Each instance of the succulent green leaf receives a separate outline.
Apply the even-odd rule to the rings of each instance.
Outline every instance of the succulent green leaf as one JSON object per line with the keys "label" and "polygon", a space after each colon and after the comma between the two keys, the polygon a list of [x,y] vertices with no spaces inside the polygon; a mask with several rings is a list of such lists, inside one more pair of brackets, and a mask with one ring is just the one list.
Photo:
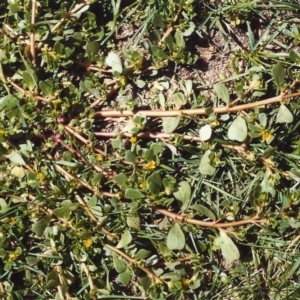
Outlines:
{"label": "succulent green leaf", "polygon": [[135,153],[131,151],[127,150],[125,153],[125,160],[133,163],[137,163],[138,159]]}
{"label": "succulent green leaf", "polygon": [[213,220],[214,221],[216,220],[216,216],[215,215],[211,210],[204,206],[199,204],[195,204],[190,206],[190,209],[196,210],[200,215],[204,215]]}
{"label": "succulent green leaf", "polygon": [[48,79],[44,81],[40,81],[39,84],[39,86],[43,94],[43,96],[51,96],[53,92],[53,81],[49,79]]}
{"label": "succulent green leaf", "polygon": [[26,263],[30,266],[32,266],[38,263],[39,262],[39,258],[34,256],[27,256],[26,259]]}
{"label": "succulent green leaf", "polygon": [[106,64],[111,67],[114,72],[116,71],[117,72],[121,74],[123,70],[122,62],[121,59],[118,54],[114,53],[115,52],[110,52],[107,57],[106,60]]}
{"label": "succulent green leaf", "polygon": [[64,200],[61,204],[61,206],[67,208],[68,210],[73,211],[77,210],[79,205],[78,203],[74,203],[70,200]]}
{"label": "succulent green leaf", "polygon": [[139,191],[139,190],[131,188],[127,188],[129,189],[126,189],[125,194],[125,198],[128,199],[139,199],[144,198],[144,194]]}
{"label": "succulent green leaf", "polygon": [[41,236],[46,228],[50,223],[51,219],[51,216],[46,216],[44,217],[38,221],[33,225],[32,230],[37,236]]}
{"label": "succulent green leaf", "polygon": [[185,237],[183,232],[179,224],[175,222],[169,231],[167,237],[167,247],[171,250],[182,250],[185,246]]}
{"label": "succulent green leaf", "polygon": [[115,270],[119,273],[121,273],[125,271],[126,269],[126,264],[122,258],[120,258],[115,254],[113,254],[113,262]]}
{"label": "succulent green leaf", "polygon": [[220,230],[220,231],[221,251],[224,258],[228,263],[231,263],[240,258],[240,254],[239,251],[237,247],[229,236],[228,236],[224,230]]}
{"label": "succulent green leaf", "polygon": [[267,117],[265,113],[260,113],[259,116],[259,120],[261,125],[265,127],[266,127],[267,123]]}
{"label": "succulent green leaf", "polygon": [[281,104],[277,114],[276,122],[279,123],[289,123],[293,122],[294,118],[293,115],[287,107],[283,104]]}
{"label": "succulent green leaf", "polygon": [[61,218],[68,220],[70,217],[70,210],[68,208],[64,207],[59,207],[61,208],[57,208],[53,210],[53,214],[58,217]]}
{"label": "succulent green leaf", "polygon": [[220,83],[221,84],[216,84],[214,85],[214,89],[220,99],[221,99],[227,104],[229,104],[229,99],[230,101],[229,94],[227,87],[224,84]]}
{"label": "succulent green leaf", "polygon": [[300,228],[300,222],[294,218],[290,218],[287,220],[289,225],[293,228],[296,229]]}
{"label": "succulent green leaf", "polygon": [[293,62],[298,63],[300,62],[300,57],[299,53],[298,53],[292,49],[289,51],[289,57],[291,58]]}
{"label": "succulent green leaf", "polygon": [[127,217],[127,218],[126,222],[129,227],[132,228],[139,229],[140,225],[140,216],[139,216],[137,211],[135,210],[137,209],[131,208]]}
{"label": "succulent green leaf", "polygon": [[160,175],[157,171],[147,178],[148,188],[149,186],[149,191],[153,194],[158,194],[160,192],[162,184],[162,180]]}
{"label": "succulent green leaf", "polygon": [[176,44],[177,47],[181,49],[185,47],[185,42],[183,36],[183,35],[180,31],[176,31],[174,36]]}
{"label": "succulent green leaf", "polygon": [[116,138],[111,140],[112,146],[114,149],[121,149],[122,147],[122,140],[120,138]]}
{"label": "succulent green leaf", "polygon": [[135,259],[139,260],[144,259],[150,256],[152,252],[148,250],[144,249],[142,249],[138,251],[135,256]]}
{"label": "succulent green leaf", "polygon": [[229,128],[228,132],[228,136],[230,140],[236,140],[240,142],[244,142],[247,137],[248,132],[247,128],[247,124],[243,117],[239,116],[232,122],[232,123]]}
{"label": "succulent green leaf", "polygon": [[129,230],[126,229],[123,234],[119,242],[116,247],[117,248],[122,248],[127,245],[132,241],[132,236]]}
{"label": "succulent green leaf", "polygon": [[180,117],[178,116],[176,117],[166,117],[162,118],[163,123],[162,124],[164,133],[168,133],[167,134],[171,133],[176,130],[180,122]]}
{"label": "succulent green leaf", "polygon": [[18,102],[18,98],[15,95],[11,94],[6,96],[5,96],[0,99],[0,108],[3,109],[8,110],[12,109],[17,106]]}
{"label": "succulent green leaf", "polygon": [[0,213],[3,213],[8,210],[9,207],[5,200],[6,199],[0,198]]}
{"label": "succulent green leaf", "polygon": [[212,134],[212,129],[210,125],[208,124],[200,128],[199,133],[200,138],[202,141],[206,141],[210,139]]}
{"label": "succulent green leaf", "polygon": [[285,75],[283,65],[281,62],[278,62],[272,69],[272,75],[276,85],[277,85],[278,89],[279,88],[283,85],[284,81],[284,77]]}
{"label": "succulent green leaf", "polygon": [[177,191],[173,194],[180,204],[181,210],[184,211],[186,210],[191,199],[191,188],[190,184],[186,181],[182,181],[178,184]]}
{"label": "succulent green leaf", "polygon": [[186,103],[186,99],[183,93],[181,92],[176,92],[178,93],[174,93],[172,97],[175,105],[175,109],[179,109]]}
{"label": "succulent green leaf", "polygon": [[25,176],[25,172],[24,168],[16,166],[12,168],[11,171],[11,175],[12,175],[18,178],[23,178]]}
{"label": "succulent green leaf", "polygon": [[23,79],[25,83],[29,90],[33,90],[36,86],[36,79],[34,75],[33,74],[26,71],[24,71],[22,75],[23,77]]}
{"label": "succulent green leaf", "polygon": [[123,186],[125,185],[128,179],[127,176],[123,173],[121,173],[117,175],[114,178],[114,180],[118,185]]}
{"label": "succulent green leaf", "polygon": [[152,23],[156,26],[160,27],[162,30],[165,26],[165,23],[161,17],[161,15],[157,12],[155,12],[152,19]]}
{"label": "succulent green leaf", "polygon": [[120,273],[119,274],[117,278],[119,282],[126,286],[127,285],[130,283],[132,276],[131,278],[131,273],[127,268],[124,272]]}
{"label": "succulent green leaf", "polygon": [[184,37],[185,36],[189,36],[193,33],[196,26],[195,25],[193,22],[189,22],[189,27],[182,33]]}
{"label": "succulent green leaf", "polygon": [[136,84],[138,88],[144,88],[147,83],[148,82],[143,81],[145,80],[138,79],[136,81],[135,79],[135,84]]}
{"label": "succulent green leaf", "polygon": [[[88,41],[86,45],[86,49],[87,55],[89,60],[93,60],[95,56],[99,51],[99,43],[95,41]],[[121,73],[120,71],[119,73]]]}
{"label": "succulent green leaf", "polygon": [[213,155],[214,154],[210,151],[212,150],[207,150],[202,157],[200,163],[200,173],[204,175],[208,175],[213,176],[216,170],[216,169],[212,164],[211,155]]}
{"label": "succulent green leaf", "polygon": [[12,152],[8,157],[11,162],[22,165],[26,165],[26,164],[21,155],[17,152]]}

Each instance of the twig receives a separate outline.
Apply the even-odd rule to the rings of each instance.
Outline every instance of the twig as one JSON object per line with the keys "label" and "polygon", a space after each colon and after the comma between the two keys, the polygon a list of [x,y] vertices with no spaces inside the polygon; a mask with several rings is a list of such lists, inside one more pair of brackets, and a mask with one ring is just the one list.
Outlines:
{"label": "twig", "polygon": [[[83,200],[78,194],[76,191],[75,194],[76,199],[79,203],[85,210],[89,216],[100,228],[102,232],[103,233],[108,236],[115,240],[119,239],[118,238],[117,236],[109,231],[101,224],[100,223],[90,210],[86,203]],[[54,211],[49,208],[45,208],[36,204],[32,203],[32,202],[36,200],[36,197],[32,195],[28,195],[28,199],[29,198],[31,202],[30,203],[35,206],[46,214],[52,216],[53,216],[53,212]],[[64,223],[64,225],[69,227],[75,231],[76,233],[77,229],[73,226],[72,222],[62,218],[55,216],[57,219]],[[2,192],[0,192],[0,195],[4,195],[7,197],[11,197],[19,200],[23,200],[24,202],[24,197],[21,197],[13,194]]]}
{"label": "twig", "polygon": [[[66,125],[65,124],[64,129],[73,135],[79,140],[86,145],[90,144],[89,143],[89,141],[76,132],[75,129],[68,125]],[[105,154],[102,150],[97,147],[93,147],[94,150],[98,153],[99,153],[104,156]]]}
{"label": "twig", "polygon": [[[161,138],[171,139],[176,135],[172,134],[160,133],[156,133],[142,132],[135,135],[129,133],[121,132],[123,133],[113,132],[94,132],[94,135],[98,137],[110,138],[115,136],[117,135],[120,137],[125,138],[129,138],[133,136],[135,136],[138,138],[146,138],[151,139],[156,138],[160,139]],[[183,135],[182,137],[184,140],[188,140],[201,141],[200,138],[187,135]]]}
{"label": "twig", "polygon": [[163,36],[159,42],[159,45],[161,45],[165,40],[172,32],[174,29],[174,25],[177,21],[182,11],[182,7],[180,6],[178,9],[177,13],[174,18],[172,22],[172,23]]}
{"label": "twig", "polygon": [[167,210],[154,205],[153,208],[156,211],[162,214],[175,220],[178,220],[189,224],[198,225],[203,227],[212,228],[223,228],[240,226],[244,225],[249,224],[263,223],[265,221],[258,218],[260,217],[256,216],[255,216],[251,218],[243,220],[227,223],[208,222],[194,219],[188,218],[184,216],[173,213]]}
{"label": "twig", "polygon": [[90,218],[99,226],[101,231],[106,235],[110,237],[115,240],[119,239],[118,238],[115,234],[108,231],[98,220],[87,205],[84,201],[79,195],[76,191],[75,193],[75,196],[77,200],[81,205],[84,209]]}
{"label": "twig", "polygon": [[241,97],[238,97],[233,101],[229,104],[229,107],[233,106],[234,104],[241,100],[243,96],[245,96],[251,92],[252,90],[253,92],[254,87],[250,87],[247,91],[245,91]]}
{"label": "twig", "polygon": [[108,172],[104,171],[102,167],[97,164],[92,164],[87,161],[81,154],[79,151],[73,148],[67,144],[65,143],[63,143],[63,147],[70,151],[72,153],[84,163],[88,165],[90,165],[98,172],[103,174],[104,175],[110,176],[111,174]]}
{"label": "twig", "polygon": [[93,291],[95,287],[90,273],[85,263],[81,263],[82,268],[86,275],[87,276],[91,291],[92,289]]}
{"label": "twig", "polygon": [[153,66],[150,66],[146,68],[141,70],[134,71],[133,75],[134,74],[138,75],[143,74],[150,71],[155,70],[157,70],[157,67]]}
{"label": "twig", "polygon": [[[83,3],[79,4],[78,4],[71,10],[67,13],[65,17],[64,17],[59,21],[57,22],[55,26],[52,27],[50,31],[53,33],[54,32],[61,26],[63,22],[69,18],[74,14],[83,8],[84,6],[89,5],[90,1],[89,0],[85,0]],[[40,42],[38,46],[38,50],[39,48],[40,50],[43,45],[43,42]]]}
{"label": "twig", "polygon": [[3,295],[7,293],[6,292],[4,288],[4,286],[2,282],[0,282],[0,290]]}
{"label": "twig", "polygon": [[[65,170],[60,166],[57,164],[55,164],[55,167],[57,170],[67,178],[70,180],[71,179],[83,186],[90,190],[92,192],[98,195],[100,195],[108,197],[116,197],[119,195],[112,193],[108,192],[94,188],[90,185],[76,176],[70,173]],[[48,157],[54,162],[55,163],[55,159],[54,161],[52,157]]]}
{"label": "twig", "polygon": [[7,24],[6,23],[3,27],[3,29],[1,30],[3,34],[7,36],[11,39],[16,39],[18,38],[20,40],[25,40],[25,37],[21,35],[20,35],[14,31],[14,29]]}
{"label": "twig", "polygon": [[[62,267],[60,266],[56,266],[56,268],[58,276],[60,282],[60,286],[58,286],[59,293],[62,300],[65,299],[63,293],[62,295],[62,291],[61,286],[62,286],[66,283],[65,279],[62,273]],[[71,300],[72,299],[69,293],[67,291],[66,294],[66,298],[67,300]]]}
{"label": "twig", "polygon": [[124,258],[130,263],[134,265],[143,271],[147,274],[153,279],[151,280],[155,280],[155,283],[160,283],[163,281],[152,272],[148,269],[144,267],[140,264],[134,259],[129,256],[120,250],[116,248],[115,247],[108,244],[104,244],[104,246],[110,249],[114,252],[118,254]]}
{"label": "twig", "polygon": [[17,90],[24,94],[25,95],[29,97],[30,96],[31,96],[36,99],[44,102],[50,103],[53,99],[54,98],[47,99],[43,97],[35,95],[34,95],[30,92],[25,90],[18,85],[12,81],[11,80],[10,78],[7,78],[8,82]]}
{"label": "twig", "polygon": [[[127,133],[107,132],[94,132],[94,135],[98,137],[104,137],[109,138],[113,137],[117,135],[123,138],[129,138],[133,136],[135,136],[138,138],[142,138],[155,139],[153,138],[162,139],[170,139],[175,138],[176,134],[157,133],[141,132],[136,135],[131,134]],[[221,143],[220,145],[224,148],[226,148],[238,151],[240,153],[245,155],[245,150],[246,144],[237,145],[233,144],[229,144]],[[201,138],[193,136],[187,135],[180,135],[180,137],[184,140],[198,142],[203,142]]]}
{"label": "twig", "polygon": [[[83,67],[84,68],[89,71],[95,71],[110,74],[114,71],[111,70],[108,70],[97,67],[93,65],[88,65],[88,64],[77,61],[74,61],[74,63],[78,65]],[[133,74],[139,75],[147,72],[153,70],[154,70],[158,69],[154,66],[150,66],[146,68],[141,70],[134,71]]]}
{"label": "twig", "polygon": [[65,299],[62,292],[61,286],[57,286],[58,292],[61,300],[65,300]]}
{"label": "twig", "polygon": [[[66,15],[66,16],[56,23],[56,25],[51,28],[50,32],[52,33],[56,31],[63,23],[64,21],[68,19],[74,14],[84,7],[84,6],[89,5],[90,0],[84,0],[84,2],[80,4],[78,4],[70,11]],[[40,50],[44,44],[43,42],[41,42],[37,45],[39,46],[36,48]],[[44,66],[45,62],[42,58],[42,60],[40,66],[42,68]]]}
{"label": "twig", "polygon": [[78,61],[73,61],[75,64],[80,66],[84,68],[89,71],[95,71],[105,73],[111,74],[112,72],[112,70],[108,70],[97,67],[93,65],[91,65]]}
{"label": "twig", "polygon": [[[174,110],[170,111],[156,110],[147,110],[125,111],[99,111],[95,113],[95,118],[118,117],[130,117],[134,116],[134,114],[138,112],[148,117],[171,117],[185,115],[206,115],[207,113],[205,107],[200,109],[196,109]],[[225,107],[227,106],[221,107],[213,108],[213,112],[217,114],[224,114],[230,112],[236,112],[251,109],[259,106],[263,106],[279,102],[281,102],[285,99],[298,97],[300,96],[300,92],[296,92],[298,93],[294,93],[286,95],[281,95],[271,98],[251,103],[244,104],[231,107]]]}
{"label": "twig", "polygon": [[[120,85],[119,87],[116,83],[106,95],[106,99],[108,99],[115,93],[120,89]],[[90,108],[94,108],[96,106],[102,101],[104,101],[103,98],[99,98],[90,105]]]}
{"label": "twig", "polygon": [[[65,125],[65,129],[69,132],[71,133],[81,141],[85,144],[88,145],[89,143],[87,140],[77,133],[76,132],[73,128],[68,125]],[[111,170],[107,170],[109,171],[102,171],[103,175],[110,177],[113,175],[118,175]],[[104,157],[105,153],[103,151],[96,147],[93,147],[93,148],[96,152],[101,153]],[[132,165],[136,165],[134,163],[123,160],[122,159],[122,163]],[[136,164],[138,165],[140,164]]]}
{"label": "twig", "polygon": [[[194,256],[190,255],[189,255],[185,257],[172,260],[171,261],[163,259],[158,260],[157,262],[151,265],[151,267],[155,267],[167,265],[166,266],[169,264],[173,264],[175,262],[182,262],[191,261],[194,257],[195,259],[195,254]],[[199,260],[199,256],[197,259]]]}

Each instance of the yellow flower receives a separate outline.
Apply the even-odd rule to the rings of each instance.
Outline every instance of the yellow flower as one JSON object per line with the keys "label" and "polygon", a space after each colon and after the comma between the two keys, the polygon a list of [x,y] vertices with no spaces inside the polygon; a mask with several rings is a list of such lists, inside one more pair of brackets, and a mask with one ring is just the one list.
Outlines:
{"label": "yellow flower", "polygon": [[4,136],[5,134],[5,130],[1,128],[0,131],[0,136]]}
{"label": "yellow flower", "polygon": [[214,166],[218,166],[220,162],[220,160],[218,156],[216,155],[213,160],[213,164]]}
{"label": "yellow flower", "polygon": [[58,100],[53,100],[52,102],[54,106],[54,109],[57,109],[60,104],[61,104],[61,100],[57,99]]}
{"label": "yellow flower", "polygon": [[182,278],[181,281],[181,285],[182,283],[183,288],[189,288],[190,281],[186,278]]}
{"label": "yellow flower", "polygon": [[10,261],[14,260],[18,258],[19,254],[18,254],[14,252],[9,254],[9,259]]}
{"label": "yellow flower", "polygon": [[37,174],[37,179],[41,181],[44,179],[44,174],[40,172]]}
{"label": "yellow flower", "polygon": [[141,60],[136,61],[134,62],[134,66],[135,70],[140,70],[141,69],[143,65],[143,61]]}
{"label": "yellow flower", "polygon": [[274,137],[272,134],[266,131],[265,131],[263,132],[262,133],[262,140],[267,142],[268,144],[271,143]]}
{"label": "yellow flower", "polygon": [[149,170],[151,170],[155,169],[156,164],[153,160],[149,162],[144,166]]}
{"label": "yellow flower", "polygon": [[220,125],[220,122],[217,120],[214,121],[210,123],[211,127],[216,127]]}
{"label": "yellow flower", "polygon": [[144,181],[139,185],[141,189],[142,188],[143,190],[147,190],[146,189],[148,185],[146,181]]}
{"label": "yellow flower", "polygon": [[99,155],[96,155],[95,159],[97,162],[101,162],[103,159],[103,155],[101,154],[97,154]]}
{"label": "yellow flower", "polygon": [[118,78],[118,82],[120,86],[125,86],[126,82],[126,80],[125,76],[121,76]]}
{"label": "yellow flower", "polygon": [[131,144],[132,143],[136,143],[137,142],[137,138],[134,136],[133,135],[130,139]]}
{"label": "yellow flower", "polygon": [[241,21],[238,14],[233,14],[230,18],[230,24],[234,26],[238,25],[242,22]]}
{"label": "yellow flower", "polygon": [[256,89],[259,89],[261,86],[261,81],[259,80],[252,80],[249,82],[250,88]]}
{"label": "yellow flower", "polygon": [[86,239],[83,241],[84,246],[87,248],[89,248],[92,244],[92,239],[90,238]]}

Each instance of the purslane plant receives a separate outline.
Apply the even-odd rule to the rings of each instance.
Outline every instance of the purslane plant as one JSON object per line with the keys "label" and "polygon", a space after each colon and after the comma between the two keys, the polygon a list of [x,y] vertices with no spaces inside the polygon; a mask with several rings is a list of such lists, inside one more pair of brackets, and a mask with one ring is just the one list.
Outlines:
{"label": "purslane plant", "polygon": [[[0,50],[0,145],[1,161],[0,184],[0,294],[3,299],[221,299],[297,298],[299,258],[297,254],[299,219],[300,146],[299,139],[299,79],[298,24],[291,21],[299,6],[296,2],[260,1],[235,3],[231,2],[166,0],[137,1],[105,0],[67,2],[61,1],[32,0],[23,2],[7,1],[0,4],[1,25]],[[229,55],[227,45],[235,41],[238,46],[228,59],[229,77],[220,74],[218,82],[204,82],[198,69],[202,59],[198,50],[204,41],[215,46],[218,57]],[[243,35],[245,43],[239,44],[238,34]],[[259,22],[265,28],[256,28]]]}

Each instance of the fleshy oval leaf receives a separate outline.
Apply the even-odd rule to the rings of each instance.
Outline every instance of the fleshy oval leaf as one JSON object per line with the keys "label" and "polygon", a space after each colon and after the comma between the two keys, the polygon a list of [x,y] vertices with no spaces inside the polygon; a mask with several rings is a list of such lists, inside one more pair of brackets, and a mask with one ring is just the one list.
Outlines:
{"label": "fleshy oval leaf", "polygon": [[276,122],[279,123],[289,123],[293,122],[294,118],[293,115],[287,107],[283,104],[281,104],[277,114]]}
{"label": "fleshy oval leaf", "polygon": [[210,139],[212,134],[212,129],[210,125],[208,124],[200,128],[199,133],[199,134],[201,141],[206,141]]}
{"label": "fleshy oval leaf", "polygon": [[116,248],[122,248],[127,245],[132,241],[132,236],[129,230],[125,230],[125,231],[122,236],[118,244],[117,244]]}
{"label": "fleshy oval leaf", "polygon": [[191,198],[191,188],[190,184],[186,181],[183,181],[178,184],[177,190],[178,191],[174,192],[174,197],[179,201],[181,208],[182,211],[185,211],[187,208]]}
{"label": "fleshy oval leaf", "polygon": [[164,133],[166,133],[168,134],[173,132],[178,126],[180,121],[180,117],[166,117],[162,118],[162,124]]}
{"label": "fleshy oval leaf", "polygon": [[179,224],[178,223],[174,223],[169,232],[167,238],[167,247],[171,250],[181,250],[184,248],[185,244],[185,237],[183,232]]}
{"label": "fleshy oval leaf", "polygon": [[247,124],[245,120],[240,116],[238,116],[232,123],[229,128],[228,132],[228,136],[230,140],[236,140],[240,142],[244,142],[247,137],[248,132],[247,128]]}
{"label": "fleshy oval leaf", "polygon": [[224,258],[228,263],[231,263],[240,258],[240,254],[238,249],[237,247],[232,240],[226,233],[225,231],[221,230],[220,231],[221,247],[221,251]]}
{"label": "fleshy oval leaf", "polygon": [[110,52],[107,57],[106,60],[106,64],[111,67],[114,72],[116,71],[117,72],[121,74],[123,70],[122,62],[120,56],[117,54],[113,52]]}
{"label": "fleshy oval leaf", "polygon": [[207,150],[202,157],[200,163],[199,170],[200,168],[200,173],[204,175],[207,175],[211,176],[215,174],[216,169],[212,164],[211,159],[211,155],[213,155],[214,154],[210,151],[212,150]]}

